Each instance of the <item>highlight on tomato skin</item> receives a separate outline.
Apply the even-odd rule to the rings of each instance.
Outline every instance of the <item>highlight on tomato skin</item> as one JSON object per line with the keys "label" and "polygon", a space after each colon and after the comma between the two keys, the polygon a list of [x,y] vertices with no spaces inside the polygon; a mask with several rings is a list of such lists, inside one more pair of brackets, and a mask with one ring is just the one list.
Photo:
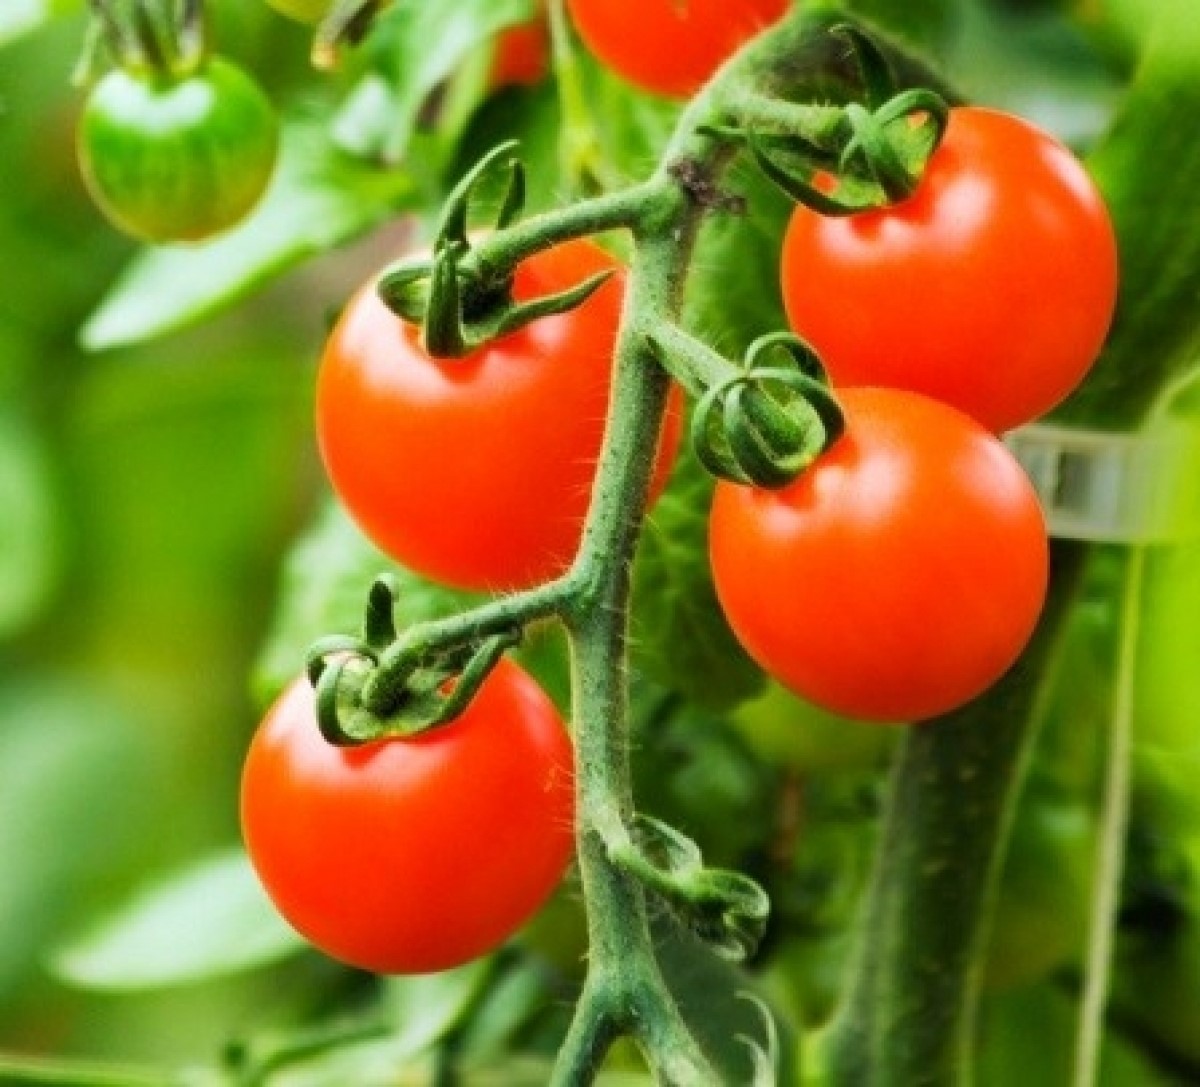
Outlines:
{"label": "highlight on tomato skin", "polygon": [[573,748],[556,709],[534,680],[517,665],[502,659],[461,718],[410,739],[389,739],[357,748],[332,747],[318,731],[313,690],[303,676],[287,689],[269,712],[251,743],[242,778],[241,817],[246,846],[260,879],[281,914],[307,939],[335,959],[375,972],[406,974],[446,970],[492,951],[532,917],[559,884],[573,854]]}
{"label": "highlight on tomato skin", "polygon": [[642,89],[665,96],[685,98],[695,93],[740,46],[783,16],[790,6],[789,0],[568,0],[568,7],[577,32],[594,55],[619,75]]}
{"label": "highlight on tomato skin", "polygon": [[[329,338],[317,380],[316,419],[320,451],[335,492],[364,533],[392,558],[433,580],[464,589],[503,590],[527,587],[553,579],[567,570],[579,547],[604,434],[625,276],[617,260],[589,241],[577,239],[536,254],[518,266],[513,292],[520,301],[560,292],[603,270],[616,275],[583,305],[564,315],[542,318],[459,359],[433,359],[421,348],[419,329],[395,317],[369,284],[353,299]],[[680,438],[682,397],[677,388],[672,393],[655,467],[652,498],[664,488]]]}
{"label": "highlight on tomato skin", "polygon": [[979,695],[1007,671],[1031,637],[1041,611],[1048,580],[1048,539],[1036,492],[1015,459],[995,437],[958,410],[913,393],[884,389],[850,389],[841,393],[847,432],[792,484],[778,492],[718,483],[710,519],[710,554],[719,602],[740,642],[768,673],[799,695],[835,713],[879,722],[913,722],[946,713]]}
{"label": "highlight on tomato skin", "polygon": [[892,207],[835,219],[798,205],[783,242],[781,281],[790,325],[819,352],[836,387],[877,385],[911,390],[952,404],[997,433],[1022,425],[1050,411],[1081,383],[1102,349],[1114,313],[1118,284],[1118,256],[1114,229],[1101,195],[1079,160],[1057,140],[1020,117],[980,107],[953,108],[945,138],[931,158],[915,194]]}

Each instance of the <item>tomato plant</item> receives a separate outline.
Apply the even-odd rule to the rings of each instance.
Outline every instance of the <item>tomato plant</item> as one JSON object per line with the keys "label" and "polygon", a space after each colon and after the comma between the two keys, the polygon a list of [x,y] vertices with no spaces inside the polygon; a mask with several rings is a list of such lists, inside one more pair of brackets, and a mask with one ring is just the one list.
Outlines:
{"label": "tomato plant", "polygon": [[1028,122],[996,111],[964,106],[951,111],[948,130],[913,195],[894,206],[843,218],[827,218],[805,207],[796,208],[783,243],[782,290],[791,325],[817,348],[836,385],[878,385],[909,389],[954,405],[999,432],[1048,412],[1076,387],[1097,357],[1111,321],[1117,289],[1117,256],[1113,230],[1101,197],[1080,162],[1061,144]]}
{"label": "tomato plant", "polygon": [[250,747],[242,783],[242,823],[247,846],[262,881],[281,912],[308,939],[334,957],[381,973],[413,973],[443,970],[475,958],[500,944],[537,910],[560,881],[573,849],[572,749],[556,710],[534,681],[515,664],[501,662],[460,719],[411,739],[391,739],[352,749],[330,746],[317,729],[313,691],[304,678],[289,688],[268,715]]}
{"label": "tomato plant", "polygon": [[[317,423],[322,456],[336,492],[363,529],[384,551],[414,569],[449,585],[477,589],[515,588],[546,580],[566,570],[578,546],[604,430],[623,277],[619,274],[580,308],[566,315],[543,318],[460,359],[433,359],[421,348],[419,329],[394,317],[369,285],[354,298],[326,345],[317,388]],[[619,268],[614,260],[590,242],[572,242],[540,253],[518,266],[513,291],[519,301],[562,291],[603,270]],[[679,437],[677,416],[663,430],[655,488],[665,483]]]}
{"label": "tomato plant", "polygon": [[272,173],[278,141],[277,122],[272,107],[256,83],[237,66],[214,57],[192,74],[178,76],[113,69],[91,90],[80,119],[78,145],[82,175],[95,201],[114,223],[131,234],[154,241],[197,241],[227,229],[243,218],[260,199]]}
{"label": "tomato plant", "polygon": [[776,492],[720,483],[714,500],[710,525],[713,572],[722,606],[741,642],[769,673],[804,697],[831,710],[866,719],[909,721],[945,713],[981,693],[1012,664],[1031,634],[1040,611],[1047,582],[1047,539],[1038,500],[1022,470],[999,442],[958,411],[915,394],[883,389],[851,389],[843,393],[847,433],[790,486]]}
{"label": "tomato plant", "polygon": [[741,44],[784,14],[789,0],[618,0],[569,0],[569,8],[576,28],[588,47],[606,64],[638,87],[664,95],[685,97],[696,91]]}

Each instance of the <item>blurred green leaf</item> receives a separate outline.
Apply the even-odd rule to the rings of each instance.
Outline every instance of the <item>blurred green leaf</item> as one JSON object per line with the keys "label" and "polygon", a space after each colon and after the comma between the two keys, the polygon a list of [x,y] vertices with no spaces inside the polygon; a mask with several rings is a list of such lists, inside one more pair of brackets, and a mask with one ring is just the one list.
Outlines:
{"label": "blurred green leaf", "polygon": [[270,964],[303,950],[307,945],[279,916],[265,894],[243,850],[237,849],[192,865],[144,891],[106,921],[66,943],[52,955],[51,966],[60,979],[82,987],[111,990],[135,990],[159,988],[199,982]]}
{"label": "blurred green leaf", "polygon": [[1155,7],[1155,16],[1141,64],[1109,135],[1089,158],[1089,164],[1106,199],[1116,225],[1121,262],[1122,289],[1108,346],[1081,389],[1064,405],[1060,416],[1071,421],[1128,428],[1138,422],[1166,383],[1194,362],[1200,347],[1200,311],[1194,302],[1200,295],[1200,142],[1180,119],[1200,112],[1200,23],[1193,0],[1164,0]]}
{"label": "blurred green leaf", "polygon": [[31,969],[44,941],[52,936],[87,890],[128,860],[132,829],[139,812],[139,793],[146,785],[143,765],[138,761],[137,734],[117,708],[90,689],[60,676],[11,684],[0,691],[0,853],[5,865],[0,887],[0,998],[10,995]]}
{"label": "blurred green leaf", "polygon": [[255,669],[255,689],[265,702],[275,696],[302,670],[308,645],[326,634],[356,634],[361,628],[368,591],[376,576],[388,571],[401,580],[396,612],[398,624],[411,624],[466,608],[474,598],[433,584],[393,564],[366,539],[336,502],[328,499],[313,527],[296,542],[285,563],[275,619]]}
{"label": "blurred green leaf", "polygon": [[410,206],[415,195],[411,178],[401,170],[385,170],[350,156],[332,146],[322,123],[310,118],[285,124],[280,163],[263,202],[241,226],[215,240],[195,247],[153,247],[143,250],[125,270],[81,330],[81,341],[87,349],[98,350],[137,343],[171,332],[228,306],[305,260],[357,237]]}
{"label": "blurred green leaf", "polygon": [[710,572],[707,543],[707,520],[713,484],[689,450],[681,455],[668,488],[651,513],[639,550],[635,571],[632,653],[635,665],[666,686],[708,709],[724,709],[755,694],[765,682],[763,675],[738,644],[719,607]]}
{"label": "blurred green leaf", "polygon": [[6,0],[0,8],[0,46],[7,42],[35,29],[48,19],[51,13],[51,4],[46,0]]}
{"label": "blurred green leaf", "polygon": [[61,539],[57,505],[45,451],[33,432],[14,412],[0,407],[0,536],[0,640],[19,629],[36,615],[54,587],[61,567]]}
{"label": "blurred green leaf", "polygon": [[398,1028],[389,1041],[392,1051],[403,1059],[425,1052],[456,1027],[487,986],[495,973],[493,961],[488,957],[455,969],[434,974],[392,978],[386,981],[385,1000],[390,1018]]}
{"label": "blurred green leaf", "polygon": [[[400,162],[418,125],[420,113],[433,91],[461,66],[471,53],[503,28],[530,20],[535,12],[532,0],[457,0],[453,3],[403,3],[393,5],[380,15],[363,50],[363,58],[369,69],[349,98],[334,126],[340,145],[358,154],[378,156],[389,162]],[[479,79],[477,93],[486,92],[485,79]]]}

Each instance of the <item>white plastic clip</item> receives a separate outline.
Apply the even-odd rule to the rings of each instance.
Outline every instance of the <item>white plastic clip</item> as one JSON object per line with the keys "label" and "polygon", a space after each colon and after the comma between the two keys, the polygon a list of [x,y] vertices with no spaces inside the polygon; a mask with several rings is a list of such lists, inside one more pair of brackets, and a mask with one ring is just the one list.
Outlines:
{"label": "white plastic clip", "polygon": [[1200,537],[1200,430],[1180,424],[1157,426],[1152,433],[1111,433],[1037,424],[1018,429],[1005,437],[1005,442],[1030,476],[1043,503],[1051,536],[1063,538],[1112,543],[1162,543]]}

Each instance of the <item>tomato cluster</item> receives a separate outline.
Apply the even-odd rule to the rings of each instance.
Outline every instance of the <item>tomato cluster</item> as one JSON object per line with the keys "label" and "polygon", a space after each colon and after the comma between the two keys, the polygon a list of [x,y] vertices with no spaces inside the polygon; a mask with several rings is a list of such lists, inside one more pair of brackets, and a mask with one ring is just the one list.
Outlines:
{"label": "tomato cluster", "polygon": [[1027,422],[1056,405],[1078,385],[1101,349],[1116,303],[1117,257],[1113,231],[1100,195],[1077,160],[1051,137],[1018,118],[984,109],[959,108],[912,195],[888,208],[835,219],[798,206],[783,241],[782,286],[790,322],[820,352],[846,412],[846,433],[799,479],[777,492],[720,484],[711,518],[711,557],[720,601],[739,639],[768,672],[812,702],[849,716],[882,721],[917,721],[952,710],[985,690],[1014,662],[1036,626],[1049,573],[1046,533],[1036,495],[1018,465],[991,433]]}
{"label": "tomato cluster", "polygon": [[415,973],[449,969],[494,948],[530,917],[558,885],[571,856],[573,840],[573,761],[571,745],[555,708],[534,681],[515,664],[501,660],[465,712],[453,722],[408,739],[390,739],[351,749],[328,745],[317,727],[313,690],[303,678],[286,690],[255,735],[245,766],[242,787],[242,826],[250,856],[273,902],[297,930],[333,957],[375,972]]}

